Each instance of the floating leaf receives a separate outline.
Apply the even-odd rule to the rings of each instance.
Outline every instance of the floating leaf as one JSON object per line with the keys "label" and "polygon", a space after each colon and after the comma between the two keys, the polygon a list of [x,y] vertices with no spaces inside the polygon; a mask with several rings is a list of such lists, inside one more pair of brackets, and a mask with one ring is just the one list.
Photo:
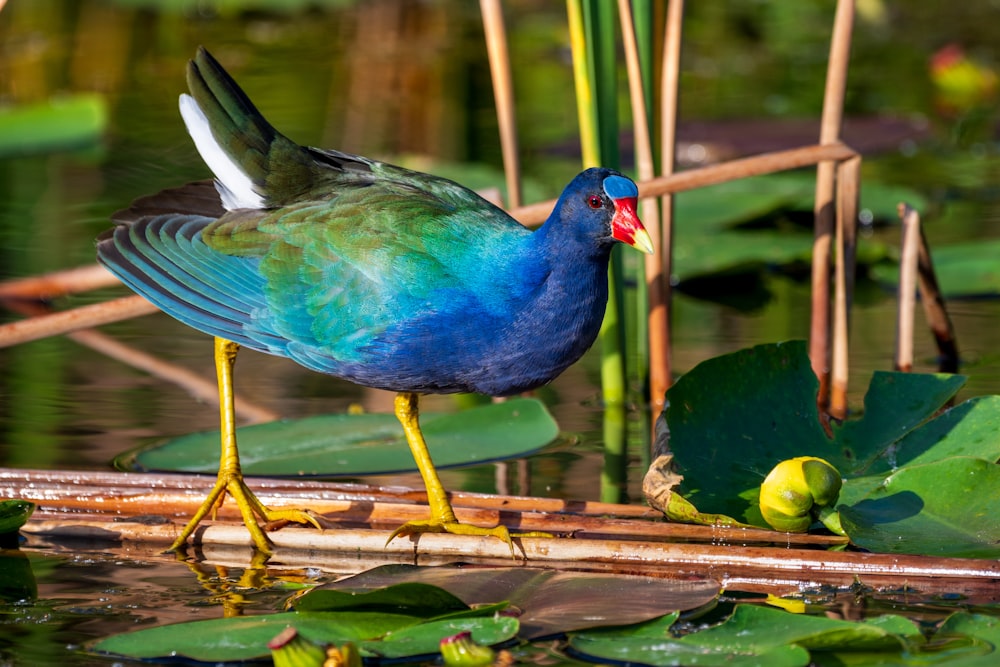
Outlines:
{"label": "floating leaf", "polygon": [[[397,473],[416,469],[398,420],[391,414],[336,414],[247,426],[237,430],[242,467],[245,474],[276,476],[317,475],[326,476]],[[522,456],[533,452],[552,441],[558,434],[558,427],[541,402],[533,399],[517,398],[450,414],[421,414],[421,426],[436,466],[440,468]],[[120,462],[120,466],[146,471],[196,472],[213,473],[218,469],[219,431],[184,436],[131,454]]]}
{"label": "floating leaf", "polygon": [[469,606],[460,599],[440,587],[418,582],[406,582],[369,590],[352,591],[335,588],[320,588],[312,590],[294,601],[294,608],[299,611],[317,611],[376,610],[387,611],[391,610],[424,618],[434,617],[457,611],[469,610]]}
{"label": "floating leaf", "polygon": [[[449,591],[469,605],[507,601],[520,610],[521,637],[531,639],[604,624],[634,623],[658,617],[673,610],[689,610],[711,603],[719,594],[720,584],[710,580],[674,580],[650,577],[566,572],[520,568],[466,568],[445,566],[432,568],[400,565],[388,565],[369,570],[356,576],[324,586],[304,595],[295,605],[317,608],[309,598],[335,590],[364,591],[402,582],[420,582],[433,585]],[[611,605],[608,600],[628,600],[628,605]]]}
{"label": "floating leaf", "polygon": [[716,513],[763,525],[762,521],[753,522],[747,512],[749,504],[737,494],[758,487],[768,473],[779,461],[802,455],[814,455],[832,461],[836,452],[820,425],[815,400],[818,385],[802,341],[772,345],[764,345],[704,361],[679,379],[667,393],[663,417],[669,430],[669,449],[673,453],[676,471],[685,477],[680,490],[701,512]]}
{"label": "floating leaf", "polygon": [[[867,392],[863,417],[833,428],[832,438],[823,432],[815,404],[816,383],[803,342],[760,346],[706,361],[681,378],[668,392],[660,448],[670,447],[676,471],[685,477],[678,490],[702,512],[723,514],[763,526],[758,504],[759,485],[769,469],[779,461],[799,456],[816,456],[830,461],[846,476],[837,508],[847,520],[841,523],[854,542],[871,549],[920,554],[995,557],[997,532],[984,517],[995,516],[996,506],[985,499],[1000,498],[1000,480],[992,463],[1000,457],[1000,397],[980,397],[935,415],[965,382],[963,377],[941,374],[876,373]],[[933,461],[959,476],[944,483],[922,467]]]}
{"label": "floating leaf", "polygon": [[[944,298],[951,298],[1000,295],[1000,264],[996,261],[1000,253],[1000,241],[993,239],[981,239],[971,242],[932,248],[934,267]],[[897,264],[882,263],[872,267],[871,275],[878,281],[894,286],[898,285],[899,268]]]}
{"label": "floating leaf", "polygon": [[441,639],[463,632],[470,632],[474,641],[479,644],[486,646],[501,644],[515,637],[518,633],[519,623],[517,618],[496,615],[489,617],[450,619],[430,621],[391,632],[377,641],[361,642],[360,646],[363,655],[369,655],[392,659],[434,655],[439,653],[439,647]]}
{"label": "floating leaf", "polygon": [[517,619],[498,615],[490,609],[481,611],[478,616],[425,620],[411,615],[351,610],[343,612],[292,612],[206,620],[160,626],[112,636],[94,643],[90,648],[95,652],[141,659],[164,659],[178,656],[203,662],[228,663],[262,659],[270,656],[269,642],[287,627],[293,627],[304,639],[320,645],[355,643],[364,657],[405,658],[436,654],[441,638],[469,630],[477,642],[487,645],[502,643],[516,636],[519,625]]}
{"label": "floating leaf", "polygon": [[0,108],[0,155],[25,154],[77,148],[97,142],[107,123],[107,110],[104,98],[93,94],[78,94],[61,98],[57,98],[43,103]]}
{"label": "floating leaf", "polygon": [[321,644],[340,644],[378,637],[390,632],[418,623],[419,619],[407,615],[357,611],[351,612],[292,612],[207,620],[159,626],[111,636],[92,645],[91,649],[96,652],[142,659],[164,658],[178,656],[205,662],[237,662],[270,657],[268,642],[288,626],[294,627],[305,639]]}
{"label": "floating leaf", "polygon": [[809,650],[820,651],[832,648],[843,650],[900,649],[904,642],[891,631],[877,624],[857,623],[829,618],[796,614],[754,605],[737,605],[732,615],[719,625],[675,639],[663,628],[648,626],[640,633],[610,629],[574,634],[570,640],[570,649],[593,659],[659,665],[721,666],[728,665],[757,665],[804,666],[810,663]]}
{"label": "floating leaf", "polygon": [[34,511],[36,506],[33,502],[17,499],[0,501],[0,535],[16,532],[26,523]]}
{"label": "floating leaf", "polygon": [[980,459],[964,457],[952,457],[928,464],[908,466],[890,475],[866,497],[851,506],[840,508],[841,522],[855,544],[869,550],[888,553],[917,553],[929,555],[999,558],[1000,552],[1000,466]]}

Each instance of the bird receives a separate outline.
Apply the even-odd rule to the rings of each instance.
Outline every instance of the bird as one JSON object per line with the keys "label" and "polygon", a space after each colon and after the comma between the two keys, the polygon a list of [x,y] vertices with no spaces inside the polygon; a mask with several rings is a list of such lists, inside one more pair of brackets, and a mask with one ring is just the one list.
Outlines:
{"label": "bird", "polygon": [[608,168],[587,168],[566,186],[546,222],[533,231],[459,183],[350,153],[302,146],[277,131],[215,58],[201,46],[185,71],[189,93],[179,96],[180,113],[193,142],[214,177],[140,198],[111,217],[115,225],[97,237],[97,259],[127,286],[176,319],[214,338],[220,401],[222,454],[215,486],[170,548],[181,551],[201,520],[229,494],[236,503],[256,548],[269,555],[272,544],[256,521],[287,520],[321,527],[316,515],[304,509],[269,509],[248,488],[240,468],[233,407],[233,368],[240,347],[286,357],[307,368],[361,385],[395,392],[394,409],[425,485],[431,517],[403,523],[388,539],[431,532],[497,536],[515,552],[507,527],[460,524],[437,474],[419,425],[419,400],[424,394],[477,393],[500,398],[542,387],[579,359],[595,340],[607,307],[609,253],[618,242],[652,254],[652,242],[637,213],[638,186],[626,176]]}

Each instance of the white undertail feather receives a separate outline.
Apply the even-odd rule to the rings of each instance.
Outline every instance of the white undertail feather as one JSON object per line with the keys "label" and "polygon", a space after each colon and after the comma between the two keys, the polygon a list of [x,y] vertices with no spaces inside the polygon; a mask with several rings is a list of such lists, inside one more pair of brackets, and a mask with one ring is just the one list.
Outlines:
{"label": "white undertail feather", "polygon": [[180,113],[201,157],[216,177],[215,186],[220,195],[224,208],[231,210],[243,208],[264,208],[264,199],[254,189],[252,180],[223,149],[212,134],[209,122],[193,97],[182,93],[179,103]]}

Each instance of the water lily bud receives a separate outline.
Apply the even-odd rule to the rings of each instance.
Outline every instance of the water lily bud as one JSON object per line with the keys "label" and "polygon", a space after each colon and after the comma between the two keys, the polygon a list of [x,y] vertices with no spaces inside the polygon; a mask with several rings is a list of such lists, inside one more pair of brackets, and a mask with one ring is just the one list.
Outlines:
{"label": "water lily bud", "polygon": [[288,626],[267,644],[271,651],[274,667],[323,667],[327,654],[324,648],[301,636],[294,627]]}
{"label": "water lily bud", "polygon": [[839,471],[823,459],[808,456],[785,460],[776,465],[761,484],[760,493],[760,508],[763,518],[774,529],[789,532],[806,532],[821,508],[833,506],[836,502],[842,485],[842,479]]}
{"label": "water lily bud", "polygon": [[470,632],[466,631],[452,636],[443,638],[440,642],[439,647],[446,666],[451,667],[484,667],[493,665],[496,655],[492,648],[478,644],[473,640]]}
{"label": "water lily bud", "polygon": [[329,646],[326,651],[326,659],[322,667],[362,667],[362,661],[360,653],[353,643],[348,642],[341,646]]}

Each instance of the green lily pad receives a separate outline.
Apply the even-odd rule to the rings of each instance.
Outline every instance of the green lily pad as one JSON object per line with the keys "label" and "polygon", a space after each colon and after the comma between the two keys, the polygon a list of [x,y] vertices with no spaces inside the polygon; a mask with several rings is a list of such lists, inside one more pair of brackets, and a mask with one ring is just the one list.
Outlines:
{"label": "green lily pad", "polygon": [[872,551],[888,553],[915,553],[933,555],[990,558],[1000,557],[1000,474],[1000,466],[981,459],[965,457],[951,457],[936,462],[905,467],[890,475],[868,495],[854,504],[840,508],[841,523],[855,544]]}
{"label": "green lily pad", "polygon": [[[863,417],[833,428],[832,437],[823,432],[815,402],[817,385],[803,342],[759,346],[706,361],[684,376],[668,392],[663,417],[668,435],[657,447],[671,450],[675,471],[685,477],[677,489],[702,512],[720,514],[764,526],[757,504],[760,482],[777,462],[798,456],[816,456],[831,462],[845,477],[837,508],[845,519],[843,527],[854,542],[875,550],[935,555],[996,557],[997,530],[988,524],[997,507],[986,500],[1000,498],[1000,481],[993,463],[1000,458],[1000,397],[979,397],[937,414],[965,382],[963,377],[940,374],[875,373],[868,391]],[[932,462],[948,475],[934,475]]]}
{"label": "green lily pad", "polygon": [[467,616],[427,619],[406,614],[396,614],[377,611],[292,612],[206,620],[160,626],[112,636],[92,644],[89,649],[98,653],[140,659],[165,659],[179,657],[210,663],[234,663],[269,658],[271,653],[266,644],[286,627],[294,627],[302,637],[319,645],[353,643],[357,645],[363,657],[408,658],[437,654],[440,639],[468,630],[477,642],[486,645],[502,644],[516,636],[519,626],[517,618],[499,615],[491,608],[482,610],[470,610]]}
{"label": "green lily pad", "polygon": [[90,648],[95,652],[141,659],[154,659],[175,656],[206,662],[237,662],[267,658],[271,654],[266,644],[287,626],[293,626],[304,638],[317,643],[343,644],[347,642],[359,642],[416,624],[420,620],[408,615],[379,612],[292,612],[207,620],[159,626],[111,636],[92,644]]}
{"label": "green lily pad", "polygon": [[964,667],[992,667],[1000,661],[1000,617],[958,612],[948,617],[935,634],[933,639],[943,644],[950,638],[955,640],[949,650],[940,652],[943,659],[938,663],[930,664],[960,664]]}
{"label": "green lily pad", "polygon": [[516,637],[519,627],[518,619],[510,616],[493,615],[488,617],[468,618],[454,618],[432,621],[390,632],[376,641],[363,641],[359,645],[362,655],[376,656],[388,659],[411,658],[438,654],[441,639],[466,631],[471,633],[472,640],[481,645],[491,646],[503,643]]}
{"label": "green lily pad", "polygon": [[76,148],[93,144],[99,139],[107,124],[107,107],[104,97],[93,94],[77,94],[36,104],[28,104],[0,109],[0,155],[27,154]]}
{"label": "green lily pad", "polygon": [[17,499],[0,501],[0,535],[17,532],[28,520],[37,506],[33,502]]}
{"label": "green lily pad", "polygon": [[[815,173],[783,173],[742,179],[677,194],[675,217],[677,229],[674,250],[675,270],[682,283],[694,278],[737,271],[755,271],[767,266],[782,266],[809,260],[812,251],[813,235],[810,229],[802,226],[801,233],[772,227],[757,229],[739,228],[746,223],[789,212],[812,213],[815,194]],[[909,189],[867,182],[862,191],[861,206],[879,220],[897,219],[896,207],[902,201],[908,201],[919,209],[926,206],[924,197]],[[859,247],[858,262],[868,264],[878,262],[887,256],[888,249],[880,243],[870,242]]]}
{"label": "green lily pad", "polygon": [[314,589],[294,601],[294,608],[299,611],[393,610],[400,612],[424,618],[438,616],[452,612],[468,610],[469,606],[457,597],[442,588],[419,582],[405,582],[371,590],[354,591],[331,588]]}
{"label": "green lily pad", "polygon": [[[575,652],[599,661],[613,660],[631,664],[713,666],[738,665],[757,665],[802,666],[810,664],[810,651],[839,650],[898,650],[905,644],[894,632],[879,624],[850,622],[822,617],[799,615],[754,605],[737,605],[732,615],[718,625],[674,639],[668,632],[668,628],[650,624],[637,633],[631,630],[607,629],[575,634],[570,638],[570,648]],[[900,619],[912,629],[912,622]]]}
{"label": "green lily pad", "polygon": [[[982,239],[972,242],[949,245],[933,248],[932,253],[935,270],[944,298],[952,298],[1000,295],[1000,264],[996,261],[1000,253],[1000,239]],[[897,264],[878,264],[872,267],[871,275],[878,281],[894,286],[898,285],[899,268]]]}
{"label": "green lily pad", "polygon": [[[659,617],[670,611],[695,609],[714,602],[720,591],[720,583],[710,580],[675,580],[649,577],[542,570],[518,567],[502,568],[421,567],[402,565],[385,565],[313,590],[294,602],[297,609],[325,609],[330,592],[339,591],[361,592],[372,590],[396,589],[401,582],[418,582],[435,586],[448,591],[469,605],[480,605],[505,600],[520,610],[521,638],[532,639],[607,624],[633,623]],[[608,605],[610,599],[628,600],[628,605]]]}
{"label": "green lily pad", "polygon": [[[399,473],[416,469],[399,421],[391,414],[336,414],[247,426],[236,430],[244,474],[275,476],[321,475],[325,477]],[[557,438],[558,427],[542,403],[533,399],[517,398],[450,414],[421,414],[421,426],[435,464],[439,468],[524,456],[537,450]],[[212,431],[184,436],[133,453],[119,460],[119,467],[144,471],[162,471],[215,473],[218,467],[219,431]]]}

